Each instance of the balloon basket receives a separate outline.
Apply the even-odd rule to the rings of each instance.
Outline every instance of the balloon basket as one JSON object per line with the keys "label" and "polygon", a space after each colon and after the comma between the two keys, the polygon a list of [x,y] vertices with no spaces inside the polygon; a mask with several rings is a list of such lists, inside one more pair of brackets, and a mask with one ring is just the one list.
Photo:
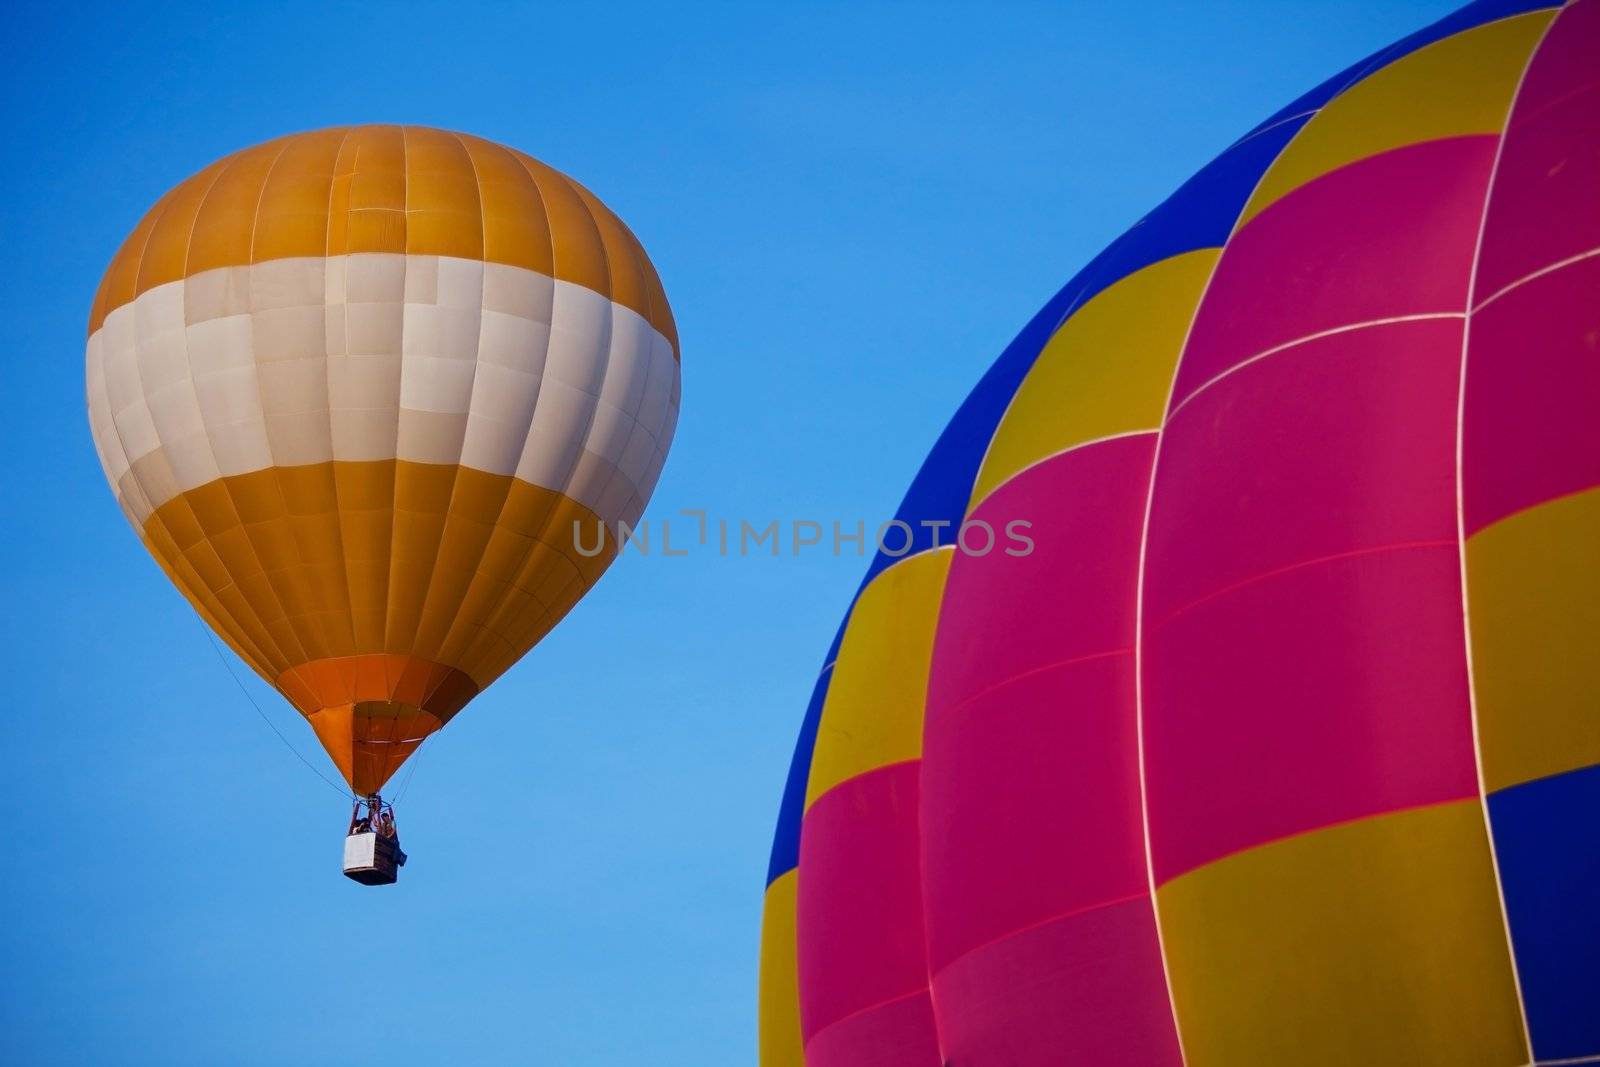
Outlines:
{"label": "balloon basket", "polygon": [[344,875],[364,885],[386,885],[396,883],[398,874],[398,851],[394,841],[375,832],[349,834],[345,839],[344,852]]}

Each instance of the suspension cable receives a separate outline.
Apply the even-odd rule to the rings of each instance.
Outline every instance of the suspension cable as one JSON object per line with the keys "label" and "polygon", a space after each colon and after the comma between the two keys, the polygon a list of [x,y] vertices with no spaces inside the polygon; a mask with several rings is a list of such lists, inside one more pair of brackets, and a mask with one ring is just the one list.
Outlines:
{"label": "suspension cable", "polygon": [[422,750],[426,747],[435,734],[430,734],[421,741],[409,760],[410,765],[396,795],[394,803],[398,804],[404,797],[409,789],[418,767]]}
{"label": "suspension cable", "polygon": [[343,785],[337,784],[325,775],[292,744],[267,715],[236,673],[210,629],[196,616],[200,625],[218,658],[237,687],[247,700],[256,713],[291,753],[315,775],[346,799],[356,798],[355,793]]}

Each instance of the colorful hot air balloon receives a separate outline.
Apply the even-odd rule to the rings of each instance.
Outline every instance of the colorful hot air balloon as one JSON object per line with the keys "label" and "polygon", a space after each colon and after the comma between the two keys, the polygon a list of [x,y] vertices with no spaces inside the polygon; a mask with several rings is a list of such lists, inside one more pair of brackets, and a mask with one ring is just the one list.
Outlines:
{"label": "colorful hot air balloon", "polygon": [[[1387,48],[1302,97],[1235,143],[1071,280],[997,359],[937,442],[897,514],[922,534],[910,554],[875,559],[824,662],[785,790],[768,881],[762,944],[761,1051],[766,1067],[1355,1064],[1438,1065],[1600,1062],[1600,190],[1600,1],[1486,0]],[[932,522],[1028,520],[1035,549],[1021,556],[935,546]]]}
{"label": "colorful hot air balloon", "polygon": [[591,556],[599,528],[637,519],[659,476],[676,424],[680,383],[676,328],[656,272],[635,236],[588,190],[523,153],[471,136],[420,127],[354,126],[286,136],[224,158],[175,187],[148,212],[111,262],[92,306],[87,351],[87,398],[95,445],[116,498],[153,556],[210,627],[303,714],[355,793],[375,794],[413,750],[550,631],[616,556],[611,537]]}

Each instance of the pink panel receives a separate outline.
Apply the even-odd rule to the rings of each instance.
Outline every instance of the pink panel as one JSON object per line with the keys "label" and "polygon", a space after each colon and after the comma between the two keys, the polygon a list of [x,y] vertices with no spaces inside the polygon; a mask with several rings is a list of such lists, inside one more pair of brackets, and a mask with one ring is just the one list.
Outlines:
{"label": "pink panel", "polygon": [[1034,927],[968,955],[935,977],[934,996],[939,1006],[940,1039],[948,1063],[1024,1065],[1081,1064],[1096,1067],[1158,1067],[1181,1064],[1151,906],[1147,895]]}
{"label": "pink panel", "polygon": [[842,1019],[812,1036],[805,1044],[806,1067],[938,1067],[942,1064],[929,994],[924,990]]}
{"label": "pink panel", "polygon": [[[1600,256],[1564,267],[1513,289],[1473,316],[1470,336],[1463,461],[1465,514],[1469,534],[1512,513],[1557,497],[1600,485],[1600,293],[1600,261]],[[1592,196],[1600,203],[1599,184]]]}
{"label": "pink panel", "polygon": [[[989,522],[1001,537],[999,548],[982,557],[956,553],[941,610],[929,692],[930,716],[1026,671],[1132,645],[1139,541],[1154,446],[1154,433],[1114,439],[1074,449],[1025,471],[990,495],[970,518]],[[1011,557],[1003,552],[1005,524],[1014,519],[1031,521],[1035,550],[1026,557]]]}
{"label": "pink panel", "polygon": [[1395,316],[1464,310],[1471,261],[1481,221],[1486,180],[1498,138],[1475,136],[1441,140],[1400,148],[1355,162],[1314,180],[1264,210],[1231,238],[1199,311],[1176,378],[1174,404],[1210,378],[1269,348],[1336,327]]}
{"label": "pink panel", "polygon": [[[1125,652],[1024,675],[930,722],[923,761],[922,806],[923,875],[930,968],[936,973],[966,952],[1032,924],[1148,890],[1138,778],[1132,652]],[[1035,975],[1018,971],[1001,988],[1032,984]]]}
{"label": "pink panel", "polygon": [[1516,280],[1553,263],[1600,247],[1600,107],[1600,5],[1590,0],[1565,7],[1534,57],[1516,102],[1496,175],[1484,237],[1475,298],[1480,301]]}
{"label": "pink panel", "polygon": [[1279,568],[1383,545],[1456,542],[1455,444],[1462,322],[1451,318],[1368,327],[1310,341],[1259,360],[1209,387],[1172,415],[1162,443],[1150,523],[1146,585],[1146,623],[1153,626],[1187,604]]}
{"label": "pink panel", "polygon": [[918,761],[910,761],[876,769],[846,781],[825,793],[806,811],[801,832],[797,909],[797,958],[802,1032],[808,1038],[853,1013],[926,989],[927,977],[922,920],[917,828]]}
{"label": "pink panel", "polygon": [[[1171,1021],[1149,905],[1138,772],[1133,653],[1139,547],[1155,434],[1140,434],[1076,448],[1030,468],[992,494],[973,516],[1001,528],[1013,517],[1032,520],[1035,551],[1028,557],[955,557],[941,608],[925,735],[922,789],[923,884],[930,966],[942,978],[935,998],[944,1054],[957,1063],[1104,1062],[1096,1054],[1171,1048]],[[1160,1024],[1149,1034],[1116,1034],[1113,1006],[1139,1025]]]}
{"label": "pink panel", "polygon": [[1147,631],[1144,641],[1146,780],[1154,864],[1158,883],[1242,848],[1347,820],[1478,794],[1466,675],[1458,552],[1453,546],[1384,551],[1296,568],[1216,596]]}

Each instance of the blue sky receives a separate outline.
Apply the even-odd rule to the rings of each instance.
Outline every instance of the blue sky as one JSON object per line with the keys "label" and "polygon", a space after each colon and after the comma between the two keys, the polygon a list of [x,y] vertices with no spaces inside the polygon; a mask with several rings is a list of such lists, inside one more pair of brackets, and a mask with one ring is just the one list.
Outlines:
{"label": "blue sky", "polygon": [[[399,811],[411,862],[399,887],[367,891],[337,874],[345,805],[270,733],[116,510],[94,457],[84,417],[82,343],[88,306],[106,261],[142,213],[165,189],[222,154],[288,131],[349,122],[402,121],[466,130],[523,148],[586,183],[630,224],[656,260],[683,334],[684,416],[649,518],[697,507],[729,520],[884,520],[963,393],[1038,305],[1092,254],[1256,121],[1340,67],[1449,11],[1451,4],[1383,0],[1198,4],[605,6],[241,4],[80,7],[39,3],[8,13],[0,171],[0,314],[8,441],[0,535],[7,581],[0,668],[10,683],[0,774],[0,1062],[24,1064],[488,1063],[737,1065],[753,1062],[756,943],[767,846],[794,734],[822,654],[866,562],[855,555],[627,557],[557,630],[424,749]],[[303,721],[228,655],[265,711],[303,753],[324,761]]]}

